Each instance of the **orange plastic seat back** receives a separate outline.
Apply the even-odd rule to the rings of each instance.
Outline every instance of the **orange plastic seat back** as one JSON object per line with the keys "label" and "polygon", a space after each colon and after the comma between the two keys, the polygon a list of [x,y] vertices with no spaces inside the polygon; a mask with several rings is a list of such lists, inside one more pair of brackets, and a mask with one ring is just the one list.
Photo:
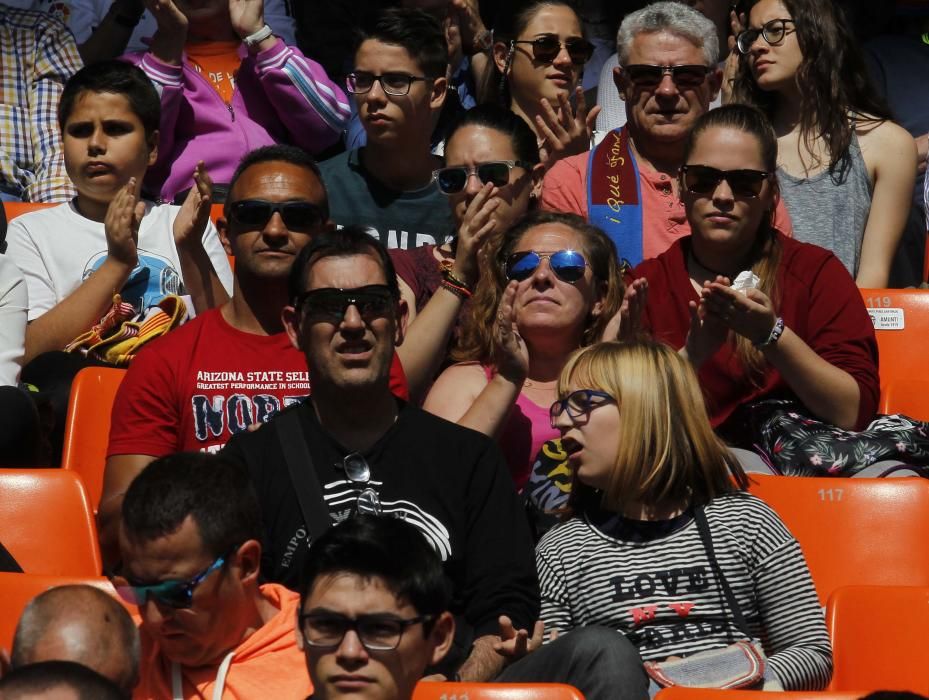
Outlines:
{"label": "orange plastic seat back", "polygon": [[831,592],[844,585],[896,585],[929,586],[929,549],[925,542],[925,535],[929,530],[929,480],[917,478],[859,478],[847,479],[753,475],[751,492],[765,501],[776,511],[800,543],[812,574],[821,603],[825,605]]}
{"label": "orange plastic seat back", "polygon": [[110,427],[111,412],[116,393],[126,371],[122,369],[99,367],[89,367],[78,372],[72,385],[67,415],[62,462],[62,468],[76,471],[81,476],[93,509],[97,508],[102,492],[103,478]]}
{"label": "orange plastic seat back", "polygon": [[857,700],[862,697],[863,693],[857,692],[827,692],[805,691],[789,691],[779,692],[773,695],[769,692],[742,690],[727,690],[723,691],[715,689],[697,688],[672,687],[661,690],[656,696],[655,700],[720,700],[769,700],[773,698],[780,700]]}
{"label": "orange plastic seat back", "polygon": [[929,624],[929,587],[854,586],[837,589],[829,599],[826,617],[833,643],[834,669],[830,690],[904,690],[929,695],[929,646],[925,643]]}
{"label": "orange plastic seat back", "polygon": [[91,577],[101,575],[102,567],[92,510],[79,476],[72,471],[57,469],[2,469],[0,473],[0,539],[24,572],[49,575]]}
{"label": "orange plastic seat back", "polygon": [[929,421],[929,372],[926,379],[911,378],[890,380],[882,387],[879,411],[886,414],[902,414],[923,421]]}
{"label": "orange plastic seat back", "polygon": [[108,579],[101,577],[68,577],[26,574],[0,573],[0,648],[11,649],[13,636],[22,612],[25,607],[34,597],[47,590],[61,585],[84,584],[96,587],[112,595],[124,605],[132,615],[137,609],[124,603],[120,600]]}
{"label": "orange plastic seat back", "polygon": [[584,696],[574,687],[563,684],[541,683],[526,684],[520,683],[499,683],[431,682],[426,681],[416,684],[412,700],[584,700]]}
{"label": "orange plastic seat back", "polygon": [[54,206],[56,204],[26,202],[3,202],[2,206],[5,212],[8,222],[23,214]]}
{"label": "orange plastic seat back", "polygon": [[861,293],[873,321],[879,350],[881,386],[882,390],[889,382],[898,380],[905,381],[926,377],[925,346],[926,340],[929,336],[929,290],[901,289],[860,289]]}

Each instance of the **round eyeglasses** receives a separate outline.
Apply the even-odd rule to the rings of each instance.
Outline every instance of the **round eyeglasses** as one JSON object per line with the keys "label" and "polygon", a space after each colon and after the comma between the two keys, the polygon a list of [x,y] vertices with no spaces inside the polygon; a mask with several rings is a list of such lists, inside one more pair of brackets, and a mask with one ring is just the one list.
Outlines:
{"label": "round eyeglasses", "polygon": [[556,401],[551,405],[549,414],[552,427],[556,427],[555,423],[562,414],[567,412],[569,418],[576,423],[581,423],[580,419],[589,417],[590,412],[599,407],[608,403],[615,403],[615,398],[606,392],[590,389],[581,389],[573,392],[562,399]]}
{"label": "round eyeglasses", "polygon": [[767,22],[760,28],[750,28],[743,31],[738,35],[736,42],[740,54],[748,54],[759,35],[770,45],[777,45],[791,32],[795,31],[795,24],[791,18],[777,18]]}

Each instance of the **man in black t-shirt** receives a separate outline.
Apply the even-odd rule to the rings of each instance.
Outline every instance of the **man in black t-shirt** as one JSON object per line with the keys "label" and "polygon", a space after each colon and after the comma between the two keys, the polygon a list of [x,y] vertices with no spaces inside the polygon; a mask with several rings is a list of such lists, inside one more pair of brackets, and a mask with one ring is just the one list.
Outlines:
{"label": "man in black t-shirt", "polygon": [[[264,513],[263,572],[268,579],[297,588],[309,545],[329,525],[364,512],[403,518],[420,529],[439,554],[454,590],[452,610],[473,634],[475,643],[459,672],[467,680],[487,680],[499,673],[504,658],[493,649],[498,637],[498,617],[508,615],[516,629],[531,629],[539,610],[538,585],[527,522],[510,480],[502,455],[493,440],[396,400],[389,391],[388,378],[395,345],[402,341],[406,305],[400,298],[393,267],[383,247],[357,226],[319,235],[303,250],[292,268],[289,289],[292,305],[285,308],[283,318],[291,341],[304,352],[314,385],[310,400],[281,412],[259,431],[235,435],[222,454],[249,467]],[[469,648],[467,641],[457,655],[459,663]]]}

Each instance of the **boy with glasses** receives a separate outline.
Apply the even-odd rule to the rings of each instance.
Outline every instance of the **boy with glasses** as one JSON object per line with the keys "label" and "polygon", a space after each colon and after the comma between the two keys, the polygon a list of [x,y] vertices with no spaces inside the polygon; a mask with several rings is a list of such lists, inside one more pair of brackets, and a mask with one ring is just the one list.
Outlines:
{"label": "boy with glasses", "polygon": [[453,229],[451,213],[431,174],[443,162],[431,153],[430,142],[433,129],[446,97],[448,57],[447,45],[443,29],[435,19],[421,10],[400,8],[385,11],[358,47],[352,72],[347,77],[346,88],[355,101],[367,139],[367,145],[340,155],[320,164],[329,194],[333,220],[338,226],[359,225],[366,227],[388,248],[410,248],[442,241]]}
{"label": "boy with glasses", "polygon": [[182,453],[153,461],[132,483],[123,502],[119,541],[124,561],[119,574],[111,579],[120,597],[138,606],[141,618],[142,662],[135,697],[155,699],[218,697],[261,700],[268,698],[305,698],[313,692],[292,630],[300,597],[276,584],[259,585],[261,517],[257,499],[245,471],[215,455]]}
{"label": "boy with glasses", "polygon": [[438,664],[451,647],[454,634],[454,618],[448,610],[452,598],[437,554],[414,526],[400,519],[360,515],[330,530],[312,545],[304,575],[297,629],[298,644],[303,650],[317,700],[328,700],[361,694],[370,700],[408,700],[427,668]]}

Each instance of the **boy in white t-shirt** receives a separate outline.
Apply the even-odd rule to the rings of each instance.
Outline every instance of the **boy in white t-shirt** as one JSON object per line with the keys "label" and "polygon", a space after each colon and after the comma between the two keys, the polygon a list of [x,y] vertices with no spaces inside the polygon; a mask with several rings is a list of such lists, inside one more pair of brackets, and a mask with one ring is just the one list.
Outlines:
{"label": "boy in white t-shirt", "polygon": [[168,294],[189,294],[195,310],[202,311],[225,302],[232,283],[228,261],[209,218],[211,181],[200,163],[194,176],[197,183],[181,207],[157,204],[140,199],[142,178],[157,156],[160,101],[156,90],[140,70],[121,61],[107,61],[80,69],[65,85],[58,109],[66,169],[79,194],[70,203],[20,216],[9,225],[8,253],[26,277],[29,301],[25,348],[26,362],[45,352],[63,349],[73,339],[92,328],[111,307],[116,291],[140,313]]}

